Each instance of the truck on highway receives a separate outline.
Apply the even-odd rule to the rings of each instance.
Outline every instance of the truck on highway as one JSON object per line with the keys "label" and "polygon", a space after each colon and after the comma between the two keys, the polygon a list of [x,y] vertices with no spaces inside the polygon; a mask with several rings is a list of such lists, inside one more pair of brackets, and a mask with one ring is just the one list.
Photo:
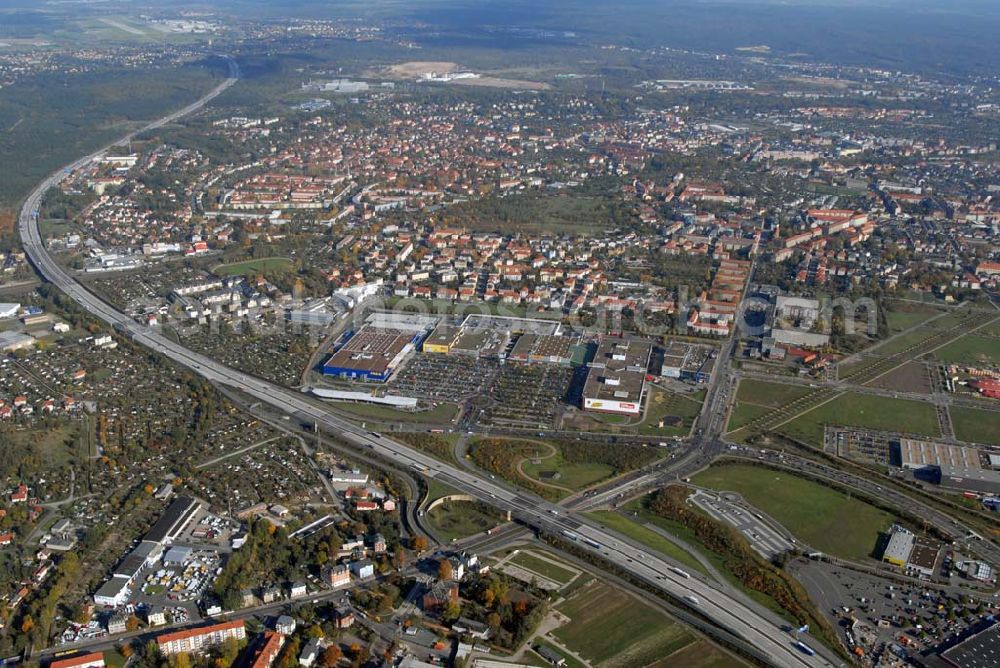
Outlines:
{"label": "truck on highway", "polygon": [[700,605],[700,601],[696,596],[692,595],[688,595],[684,597],[687,601],[695,605]]}
{"label": "truck on highway", "polygon": [[578,539],[578,535],[575,533],[571,531],[567,530],[562,530],[562,534],[566,537],[570,539],[575,541]]}
{"label": "truck on highway", "polygon": [[670,567],[670,570],[680,576],[686,578],[690,578],[690,574],[683,570],[677,567]]}
{"label": "truck on highway", "polygon": [[816,652],[810,647],[801,641],[796,641],[795,645],[799,650],[806,654],[810,656],[815,656]]}

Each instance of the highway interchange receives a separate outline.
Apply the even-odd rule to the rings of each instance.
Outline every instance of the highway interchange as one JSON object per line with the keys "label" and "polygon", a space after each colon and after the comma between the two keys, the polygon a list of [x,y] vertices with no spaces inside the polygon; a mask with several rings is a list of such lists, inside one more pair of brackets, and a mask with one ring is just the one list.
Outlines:
{"label": "highway interchange", "polygon": [[[579,514],[470,471],[453,466],[334,415],[302,394],[232,369],[192,351],[147,326],[138,323],[92,294],[56,262],[45,248],[38,227],[38,209],[45,194],[67,174],[136,136],[195,112],[237,82],[240,74],[235,62],[229,58],[230,77],[198,101],[136,131],[109,146],[79,160],[45,179],[28,197],[19,213],[18,228],[26,252],[41,275],[96,317],[112,325],[118,333],[186,367],[212,383],[237,390],[298,421],[423,475],[440,481],[503,510],[509,510],[517,520],[540,531],[563,537],[665,594],[738,637],[754,648],[760,660],[775,666],[830,666],[844,663],[814,641],[815,655],[808,655],[796,647],[793,637],[782,630],[782,620],[738,595],[700,577],[683,573],[673,564]],[[712,434],[720,433],[727,395],[732,389],[727,369],[735,341],[731,342],[721,356],[723,361],[712,380],[693,448],[683,457],[670,463],[670,471],[652,470],[591,497],[583,498],[577,508],[594,504],[701,468],[730,447]]]}

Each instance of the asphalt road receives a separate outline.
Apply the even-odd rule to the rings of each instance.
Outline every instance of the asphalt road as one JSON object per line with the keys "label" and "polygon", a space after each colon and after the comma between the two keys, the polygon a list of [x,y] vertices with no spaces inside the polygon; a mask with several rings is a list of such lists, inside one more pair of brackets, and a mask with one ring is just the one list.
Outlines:
{"label": "asphalt road", "polygon": [[567,515],[564,509],[525,492],[515,491],[471,472],[448,465],[374,432],[367,432],[352,423],[334,416],[299,393],[232,369],[171,340],[157,330],[135,322],[87,290],[55,261],[43,245],[38,226],[38,209],[44,195],[67,174],[104,154],[110,147],[123,144],[136,135],[162,126],[196,111],[237,82],[239,75],[237,64],[229,58],[231,77],[204,97],[181,110],[164,117],[127,136],[112,145],[80,159],[41,182],[24,202],[17,225],[25,251],[42,276],[96,317],[112,325],[122,335],[194,371],[208,381],[239,390],[301,422],[312,425],[358,447],[367,449],[429,477],[440,479],[462,491],[502,509],[512,511],[519,520],[540,530],[566,536],[575,535],[579,545],[652,585],[740,637],[758,650],[762,659],[776,666],[830,666],[836,663],[819,654],[809,656],[795,647],[791,638],[759,609],[748,605],[712,585],[694,578],[684,577],[671,570],[673,564],[631,544],[625,543],[582,516]]}

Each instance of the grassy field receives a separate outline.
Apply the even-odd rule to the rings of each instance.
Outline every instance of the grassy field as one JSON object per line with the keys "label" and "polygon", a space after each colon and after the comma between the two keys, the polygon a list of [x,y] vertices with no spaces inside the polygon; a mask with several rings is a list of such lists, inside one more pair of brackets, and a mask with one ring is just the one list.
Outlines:
{"label": "grassy field", "polygon": [[791,402],[809,393],[811,389],[800,385],[767,382],[751,379],[744,379],[740,381],[737,393],[737,401],[773,408],[778,408]]}
{"label": "grassy field", "polygon": [[6,435],[0,441],[5,440],[4,448],[14,453],[22,453],[20,457],[26,457],[29,453],[33,460],[44,463],[46,467],[50,467],[67,465],[76,457],[86,458],[87,453],[82,451],[77,441],[78,428],[71,426],[63,426],[52,429],[39,428],[13,432]]}
{"label": "grassy field", "polygon": [[727,431],[733,431],[749,423],[757,418],[767,414],[773,410],[772,408],[743,402],[738,402],[734,407],[728,422]]}
{"label": "grassy field", "polygon": [[[584,489],[611,476],[614,472],[612,467],[598,463],[569,463],[564,461],[562,455],[558,452],[554,455],[544,459],[540,459],[538,465],[528,458],[522,465],[522,469],[527,476],[543,483],[563,487],[574,491]],[[555,472],[559,474],[559,478],[544,478],[543,474]]]}
{"label": "grassy field", "polygon": [[988,411],[956,406],[951,406],[949,409],[956,436],[959,440],[987,444],[1000,445],[1000,412]]}
{"label": "grassy field", "polygon": [[890,333],[900,332],[917,325],[931,318],[940,313],[940,311],[932,306],[923,305],[895,304],[886,314],[886,318]]}
{"label": "grassy field", "polygon": [[699,561],[691,554],[673,542],[665,538],[656,532],[616,512],[610,511],[595,511],[587,514],[592,518],[605,526],[677,561],[685,566],[703,573],[708,573]]}
{"label": "grassy field", "polygon": [[289,258],[281,257],[271,257],[269,258],[262,258],[227,264],[220,264],[212,268],[212,273],[221,277],[241,275],[252,273],[265,273],[277,271],[282,272],[288,271],[292,268],[293,264]]}
{"label": "grassy field", "polygon": [[448,541],[463,538],[484,532],[502,522],[498,514],[493,514],[479,504],[465,501],[456,501],[445,503],[426,514],[427,519],[438,538]]}
{"label": "grassy field", "polygon": [[646,666],[686,647],[695,641],[695,637],[665,615],[626,593],[601,582],[595,581],[577,592],[558,606],[558,610],[570,618],[571,622],[551,632],[560,642],[580,655],[594,666],[612,666],[626,668]]}
{"label": "grassy field", "polygon": [[740,428],[753,420],[795,400],[809,393],[810,389],[804,386],[769,382],[750,379],[742,379],[737,390],[736,404],[731,414],[727,429],[731,431]]}
{"label": "grassy field", "polygon": [[442,497],[460,493],[458,490],[444,483],[438,481],[432,478],[426,478],[428,490],[427,502],[429,503],[437,499]]}
{"label": "grassy field", "polygon": [[779,522],[794,535],[815,549],[848,559],[862,559],[871,554],[879,533],[887,528],[894,520],[891,515],[864,502],[810,480],[760,467],[739,465],[725,465],[711,468],[693,477],[692,482],[712,489],[738,492],[749,503],[763,511]]}
{"label": "grassy field", "polygon": [[328,402],[339,410],[363,418],[378,420],[405,422],[443,423],[453,421],[459,409],[457,405],[448,403],[439,403],[427,410],[410,411],[398,410],[388,406],[355,402]]}
{"label": "grassy field", "polygon": [[824,425],[843,425],[906,433],[915,435],[936,437],[940,436],[935,407],[923,402],[870,395],[847,393],[822,405],[779,427],[778,431],[791,437],[816,446],[822,445]]}
{"label": "grassy field", "polygon": [[[705,395],[703,390],[690,396],[683,394],[654,389],[649,396],[646,417],[638,429],[640,433],[648,435],[679,436],[687,436],[691,429],[694,420],[701,410]],[[663,427],[657,426],[661,420],[665,421]]]}
{"label": "grassy field", "polygon": [[549,558],[544,559],[531,552],[520,551],[507,562],[521,567],[547,579],[565,585],[576,577],[577,572],[555,563],[551,555],[545,555]]}
{"label": "grassy field", "polygon": [[977,366],[983,365],[992,366],[1000,365],[1000,339],[973,335],[967,335],[952,342],[934,353],[937,358],[945,362],[964,365]]}

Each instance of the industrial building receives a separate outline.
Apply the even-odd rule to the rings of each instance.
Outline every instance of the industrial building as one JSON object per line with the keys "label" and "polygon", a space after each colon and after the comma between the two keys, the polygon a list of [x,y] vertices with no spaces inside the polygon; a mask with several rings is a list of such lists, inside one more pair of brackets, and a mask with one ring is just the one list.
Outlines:
{"label": "industrial building", "polygon": [[103,584],[95,593],[93,597],[96,605],[115,607],[122,605],[128,600],[130,590],[142,570],[157,563],[163,555],[164,549],[172,544],[191,522],[202,507],[201,502],[189,497],[180,497],[172,502],[145,536],[138,546],[122,559],[112,572],[112,577]]}
{"label": "industrial building", "polygon": [[361,380],[380,382],[388,380],[407,355],[417,347],[423,337],[423,333],[393,329],[384,329],[366,325],[355,333],[348,333],[346,339],[323,366],[322,370],[325,375]]}
{"label": "industrial building", "polygon": [[900,438],[889,442],[889,461],[891,465],[913,471],[916,478],[946,487],[989,494],[1000,493],[1000,456],[979,448],[905,438]]}
{"label": "industrial building", "polygon": [[922,662],[928,666],[946,666],[950,668],[992,668],[1000,664],[1000,622],[993,621],[988,627],[941,652],[936,658],[943,659],[941,663]]}
{"label": "industrial building", "polygon": [[29,335],[20,332],[12,331],[2,331],[0,334],[0,353],[12,352],[33,347],[36,343],[36,339]]}
{"label": "industrial building", "polygon": [[652,348],[650,342],[614,337],[607,337],[601,341],[594,359],[589,365],[589,370],[582,394],[584,410],[635,416],[641,414],[647,372]]}

